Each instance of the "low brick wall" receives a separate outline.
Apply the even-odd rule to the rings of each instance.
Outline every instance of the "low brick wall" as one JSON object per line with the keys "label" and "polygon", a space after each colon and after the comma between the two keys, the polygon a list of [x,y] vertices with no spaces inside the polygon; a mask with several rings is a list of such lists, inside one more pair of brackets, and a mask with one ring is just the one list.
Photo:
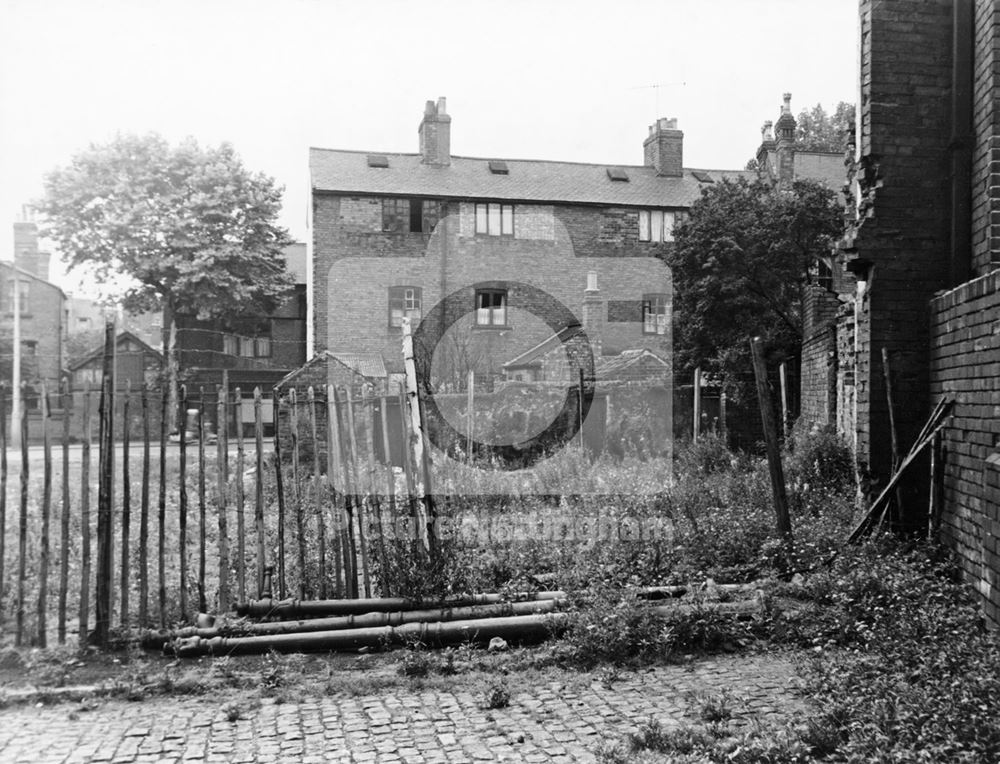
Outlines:
{"label": "low brick wall", "polygon": [[985,615],[996,624],[1000,624],[1000,273],[1000,269],[935,297],[931,302],[931,391],[933,401],[947,395],[955,401],[952,420],[944,431],[944,507],[941,529],[942,538],[957,552],[966,576],[981,594]]}

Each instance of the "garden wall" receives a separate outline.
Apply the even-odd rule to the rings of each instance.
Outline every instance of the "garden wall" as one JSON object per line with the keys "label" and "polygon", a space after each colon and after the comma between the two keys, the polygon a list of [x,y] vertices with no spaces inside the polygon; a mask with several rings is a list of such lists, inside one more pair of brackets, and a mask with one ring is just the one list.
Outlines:
{"label": "garden wall", "polygon": [[995,623],[1000,624],[1000,269],[935,297],[931,302],[931,391],[934,401],[946,396],[955,401],[953,416],[944,432],[944,509],[941,521],[941,536],[957,553],[966,576],[982,595],[985,614]]}

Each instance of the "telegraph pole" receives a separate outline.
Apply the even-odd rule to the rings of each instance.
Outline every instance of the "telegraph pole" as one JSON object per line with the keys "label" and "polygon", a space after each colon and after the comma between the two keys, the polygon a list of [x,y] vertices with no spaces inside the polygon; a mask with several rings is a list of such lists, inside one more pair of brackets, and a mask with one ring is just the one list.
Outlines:
{"label": "telegraph pole", "polygon": [[15,448],[19,448],[21,444],[20,421],[21,399],[21,364],[20,287],[17,266],[12,264],[11,269],[12,276],[13,294],[12,306],[13,310],[13,336],[12,341],[13,349],[12,372],[12,403],[10,445]]}

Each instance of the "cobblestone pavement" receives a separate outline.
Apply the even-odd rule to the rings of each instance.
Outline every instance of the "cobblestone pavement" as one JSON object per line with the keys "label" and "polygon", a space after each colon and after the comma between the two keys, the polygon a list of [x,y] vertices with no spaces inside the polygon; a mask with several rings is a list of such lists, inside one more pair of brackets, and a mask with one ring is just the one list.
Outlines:
{"label": "cobblestone pavement", "polygon": [[794,692],[794,669],[786,659],[774,656],[730,656],[615,675],[545,672],[528,677],[509,676],[510,706],[490,711],[483,706],[483,687],[464,681],[451,690],[429,689],[407,683],[369,695],[344,694],[276,703],[269,697],[245,706],[241,718],[230,722],[225,704],[233,698],[204,696],[160,697],[140,702],[104,701],[86,712],[73,703],[48,707],[16,706],[0,712],[0,762],[238,762],[346,762],[593,761],[599,744],[614,741],[652,717],[666,725],[696,722],[699,696],[730,692],[737,725],[753,719],[777,719],[805,708]]}

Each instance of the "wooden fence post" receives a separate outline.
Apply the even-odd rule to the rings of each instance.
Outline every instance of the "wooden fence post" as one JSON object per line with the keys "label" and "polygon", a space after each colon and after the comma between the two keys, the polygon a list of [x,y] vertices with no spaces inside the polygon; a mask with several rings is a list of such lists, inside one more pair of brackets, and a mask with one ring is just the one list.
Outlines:
{"label": "wooden fence post", "polygon": [[[62,452],[62,506],[60,536],[60,584],[58,612],[58,644],[65,644],[66,634],[67,606],[69,582],[68,574],[69,558],[71,505],[70,498],[69,469],[71,393],[68,382],[64,381],[61,392],[61,406],[63,413]],[[0,408],[4,407],[2,395],[0,395]],[[0,523],[0,536],[3,532],[1,521]],[[0,430],[4,427],[0,420]],[[0,448],[4,448],[6,444],[1,444]]]}
{"label": "wooden fence post", "polygon": [[349,456],[352,474],[352,479],[355,489],[355,500],[354,504],[357,523],[358,537],[357,543],[360,550],[365,596],[371,597],[370,588],[368,550],[364,525],[366,520],[364,509],[364,502],[362,482],[359,477],[358,452],[356,438],[355,419],[351,388],[349,384],[346,389],[346,405],[348,432]]}
{"label": "wooden fence post", "polygon": [[245,464],[244,429],[242,391],[237,386],[234,391],[234,413],[237,444],[237,461],[235,483],[237,526],[237,602],[241,604],[247,601],[246,592],[245,497],[244,472]]}
{"label": "wooden fence post", "polygon": [[97,539],[97,570],[95,596],[95,643],[103,648],[108,646],[113,608],[114,560],[113,551],[114,534],[113,523],[114,455],[114,365],[116,329],[114,319],[106,321],[101,396],[100,404]]}
{"label": "wooden fence post", "polygon": [[178,513],[180,562],[179,560],[180,586],[179,598],[181,620],[187,619],[189,614],[187,583],[188,570],[187,549],[187,524],[188,502],[186,468],[187,456],[186,452],[187,444],[187,420],[188,398],[186,385],[181,385],[179,391],[180,405],[181,409],[178,426],[179,436],[179,506]]}
{"label": "wooden fence post", "polygon": [[121,601],[120,623],[123,628],[127,628],[129,617],[129,584],[130,562],[129,546],[130,538],[130,513],[131,493],[129,455],[130,447],[130,405],[131,393],[130,380],[126,379],[123,406],[123,446],[122,469],[122,502],[120,591]]}
{"label": "wooden fence post", "polygon": [[767,382],[767,375],[760,336],[751,339],[751,346],[757,391],[765,439],[776,520],[777,533],[790,543],[792,539],[792,530],[788,509],[785,485],[778,441],[778,432]]}
{"label": "wooden fence post", "polygon": [[318,439],[317,406],[314,387],[309,386],[307,396],[310,414],[310,429],[313,446],[313,473],[314,503],[317,525],[319,560],[319,596],[322,600],[327,598],[327,575],[325,513],[323,509],[321,471],[320,444]]}
{"label": "wooden fence post", "polygon": [[286,512],[280,434],[280,400],[278,388],[273,388],[273,413],[274,431],[273,436],[278,512],[278,560],[279,598],[283,599],[287,597],[286,580],[285,547],[285,526]]}
{"label": "wooden fence post", "polygon": [[27,529],[28,519],[27,515],[29,484],[28,420],[27,403],[24,393],[25,383],[21,383],[21,400],[23,404],[20,411],[20,435],[21,457],[19,523],[19,546],[17,604],[15,646],[21,646],[23,642],[25,611],[25,597],[27,550]]}
{"label": "wooden fence post", "polygon": [[338,445],[338,455],[344,476],[344,490],[343,499],[344,513],[340,518],[341,524],[346,596],[356,598],[358,594],[357,577],[357,554],[353,526],[353,503],[356,492],[356,488],[352,477],[351,462],[345,436],[341,437],[341,417],[339,409],[339,396],[335,387],[331,386],[333,404],[330,408],[332,429]]}
{"label": "wooden fence post", "polygon": [[206,582],[207,566],[207,555],[206,551],[207,539],[206,473],[205,436],[205,414],[204,387],[200,385],[197,419],[198,451],[198,505],[199,509],[198,584],[199,612],[204,613],[208,611],[207,602]]}
{"label": "wooden fence post", "polygon": [[258,386],[253,390],[254,402],[255,466],[255,516],[256,546],[256,589],[259,597],[263,596],[265,569],[265,538],[263,496],[263,483],[264,475],[263,450],[262,389]]}
{"label": "wooden fence post", "polygon": [[[166,574],[165,567],[166,545],[166,451],[169,429],[169,422],[170,392],[161,385],[159,460],[158,511],[158,544],[157,548],[158,590],[158,611],[160,628],[166,628]],[[179,443],[183,443],[182,436]]]}
{"label": "wooden fence post", "polygon": [[52,478],[52,463],[51,442],[49,430],[49,419],[50,411],[47,387],[43,381],[41,385],[40,397],[43,434],[43,492],[41,512],[42,517],[38,603],[37,610],[38,647],[47,648],[47,640],[48,581],[50,560],[50,533]]}
{"label": "wooden fence post", "polygon": [[787,370],[787,364],[783,361],[779,366],[780,397],[781,411],[781,430],[783,437],[787,438],[789,431],[789,414],[788,393]]}
{"label": "wooden fence post", "polygon": [[295,387],[290,387],[288,394],[290,443],[293,493],[295,501],[296,515],[297,564],[299,577],[298,591],[300,599],[306,599],[306,546],[304,522],[304,510],[302,497],[300,467],[299,463],[298,408],[298,401]]}
{"label": "wooden fence post", "polygon": [[5,578],[6,526],[7,505],[6,500],[8,474],[7,447],[10,440],[7,434],[7,422],[6,409],[7,389],[5,383],[0,383],[0,625],[3,624],[5,611],[3,595]]}
{"label": "wooden fence post", "polygon": [[150,465],[150,446],[149,391],[148,385],[143,384],[141,394],[143,445],[142,478],[140,498],[139,557],[139,626],[146,629],[149,625],[148,612],[149,584],[148,545],[149,519],[149,485],[151,480]]}
{"label": "wooden fence post", "polygon": [[[349,576],[347,572],[349,565],[349,549],[344,537],[343,508],[337,499],[336,482],[338,472],[343,471],[337,468],[343,465],[337,408],[337,398],[334,385],[326,385],[326,401],[328,440],[328,454],[327,477],[328,488],[332,501],[334,563],[335,567],[335,587],[336,597],[345,596],[349,589]],[[346,496],[346,487],[342,493]]]}
{"label": "wooden fence post", "polygon": [[436,554],[435,531],[433,524],[433,508],[431,494],[429,459],[426,450],[425,436],[422,418],[410,321],[408,317],[404,317],[402,321],[404,366],[406,379],[406,396],[411,424],[411,446],[413,453],[414,469],[417,475],[418,536],[426,549],[432,556]]}
{"label": "wooden fence post", "polygon": [[218,613],[228,612],[230,605],[229,572],[230,565],[228,540],[227,491],[228,458],[227,427],[228,420],[227,411],[227,388],[221,385],[217,389],[217,403],[216,407],[217,483],[218,543],[218,563],[219,571],[218,594]]}
{"label": "wooden fence post", "polygon": [[79,644],[82,649],[88,642],[91,559],[90,483],[91,447],[91,398],[89,385],[85,383],[82,420],[83,438],[81,452],[81,485],[80,496],[81,518],[81,582],[78,613],[78,628]]}

